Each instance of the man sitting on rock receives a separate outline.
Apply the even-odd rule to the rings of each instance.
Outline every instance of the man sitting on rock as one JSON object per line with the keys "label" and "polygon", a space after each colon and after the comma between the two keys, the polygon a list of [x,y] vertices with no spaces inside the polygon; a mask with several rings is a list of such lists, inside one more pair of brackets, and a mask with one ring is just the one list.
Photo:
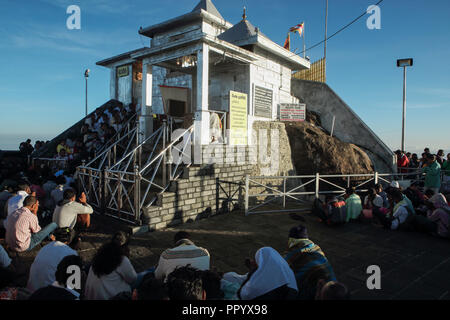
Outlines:
{"label": "man sitting on rock", "polygon": [[190,266],[199,270],[209,270],[210,266],[210,257],[209,252],[205,249],[197,246],[189,239],[190,237],[189,233],[180,230],[174,237],[175,248],[167,249],[161,254],[158,265],[155,271],[155,277],[158,279],[165,280],[168,275],[178,267],[190,265]]}

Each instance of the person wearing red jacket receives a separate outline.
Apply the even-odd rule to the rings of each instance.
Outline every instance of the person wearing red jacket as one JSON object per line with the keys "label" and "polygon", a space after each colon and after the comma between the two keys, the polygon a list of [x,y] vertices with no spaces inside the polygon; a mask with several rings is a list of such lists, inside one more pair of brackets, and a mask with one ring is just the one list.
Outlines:
{"label": "person wearing red jacket", "polygon": [[402,151],[398,150],[394,153],[397,155],[397,166],[399,170],[399,173],[406,173],[408,172],[407,168],[409,167],[409,160],[405,153]]}

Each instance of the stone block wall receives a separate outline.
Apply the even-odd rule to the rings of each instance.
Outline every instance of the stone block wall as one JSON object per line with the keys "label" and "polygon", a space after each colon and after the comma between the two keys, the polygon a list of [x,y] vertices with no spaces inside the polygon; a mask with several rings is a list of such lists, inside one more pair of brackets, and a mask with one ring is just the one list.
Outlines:
{"label": "stone block wall", "polygon": [[[223,205],[223,199],[219,203],[219,208],[216,205],[216,179],[233,182],[245,182],[245,176],[252,172],[254,165],[249,163],[249,147],[239,148],[224,154],[224,158],[230,160],[237,157],[246,160],[241,164],[206,164],[194,166],[185,169],[183,176],[173,182],[168,192],[163,193],[159,196],[155,206],[150,207],[144,214],[143,223],[148,225],[150,230],[152,231],[216,215],[218,210]],[[239,186],[237,185],[231,185],[231,195]],[[203,151],[205,159],[210,152],[205,147]],[[222,183],[223,188],[228,192],[230,185]],[[227,195],[220,189],[219,195],[221,198]],[[239,196],[238,191],[233,198],[238,200]]]}

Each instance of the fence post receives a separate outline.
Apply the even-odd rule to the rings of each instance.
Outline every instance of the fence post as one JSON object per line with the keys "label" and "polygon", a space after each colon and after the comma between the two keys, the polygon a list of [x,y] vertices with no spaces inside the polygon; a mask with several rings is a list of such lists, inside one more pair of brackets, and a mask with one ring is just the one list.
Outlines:
{"label": "fence post", "polygon": [[286,204],[286,177],[283,177],[283,207],[285,210]]}
{"label": "fence post", "polygon": [[240,181],[239,184],[239,202],[238,200],[239,209],[243,208],[242,207],[242,181]]}
{"label": "fence post", "polygon": [[139,166],[136,165],[134,168],[135,184],[134,188],[135,190],[134,197],[135,217],[135,222],[139,224],[140,226],[140,214],[141,210],[140,205],[141,201],[140,182],[140,177]]}
{"label": "fence post", "polygon": [[[167,180],[166,173],[166,165],[167,161],[166,156],[166,152],[164,151],[163,157],[162,178],[163,185],[165,188]],[[163,121],[163,150],[165,149],[166,145],[166,137],[167,121],[165,118]]]}
{"label": "fence post", "polygon": [[103,171],[103,186],[102,197],[101,210],[102,214],[105,214],[107,209],[107,205],[108,189],[108,171],[109,167],[107,165]]}
{"label": "fence post", "polygon": [[245,180],[245,211],[245,215],[248,215],[249,203],[249,176],[247,173]]}
{"label": "fence post", "polygon": [[220,192],[219,187],[219,179],[220,178],[216,177],[216,214],[220,213],[219,212],[219,196]]}
{"label": "fence post", "polygon": [[88,183],[89,185],[88,190],[88,194],[91,195],[92,193],[92,182],[93,184],[92,177],[92,171],[93,170],[89,169],[89,174]]}
{"label": "fence post", "polygon": [[316,173],[316,177],[315,180],[316,178],[315,195],[316,199],[320,198],[319,197],[319,189],[320,181],[320,177],[319,173]]}
{"label": "fence post", "polygon": [[122,184],[121,186],[122,173],[118,172],[117,175],[118,179],[117,180],[117,203],[118,211],[117,213],[119,218],[121,217],[122,201]]}

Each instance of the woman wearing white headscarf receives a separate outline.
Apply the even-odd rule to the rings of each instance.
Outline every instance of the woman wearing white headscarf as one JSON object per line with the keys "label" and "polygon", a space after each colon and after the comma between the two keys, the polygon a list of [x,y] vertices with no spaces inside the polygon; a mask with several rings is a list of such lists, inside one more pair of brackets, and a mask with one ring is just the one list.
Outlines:
{"label": "woman wearing white headscarf", "polygon": [[433,205],[435,209],[427,215],[427,218],[432,221],[436,224],[436,231],[439,236],[448,238],[450,236],[449,227],[449,223],[450,207],[444,195],[440,193],[433,195],[430,201]]}
{"label": "woman wearing white headscarf", "polygon": [[263,247],[256,252],[254,266],[253,270],[249,272],[247,279],[242,285],[238,292],[238,297],[242,300],[272,300],[295,299],[298,293],[298,289],[294,273],[286,261],[277,251],[270,247]]}

